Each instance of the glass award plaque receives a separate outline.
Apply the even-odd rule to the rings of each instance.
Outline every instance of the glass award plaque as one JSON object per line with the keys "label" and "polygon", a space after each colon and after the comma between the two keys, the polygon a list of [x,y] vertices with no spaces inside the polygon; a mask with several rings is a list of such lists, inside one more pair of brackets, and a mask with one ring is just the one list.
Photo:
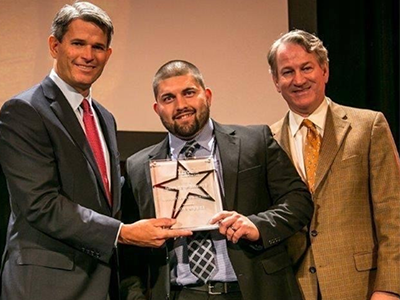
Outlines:
{"label": "glass award plaque", "polygon": [[222,204],[219,183],[215,166],[214,161],[212,157],[171,161],[173,160],[150,160],[150,169],[152,184],[156,216],[158,218],[164,217],[177,219],[177,223],[172,228],[176,229],[205,230],[210,230],[218,228],[218,224],[211,225],[209,222],[214,215],[222,210]]}

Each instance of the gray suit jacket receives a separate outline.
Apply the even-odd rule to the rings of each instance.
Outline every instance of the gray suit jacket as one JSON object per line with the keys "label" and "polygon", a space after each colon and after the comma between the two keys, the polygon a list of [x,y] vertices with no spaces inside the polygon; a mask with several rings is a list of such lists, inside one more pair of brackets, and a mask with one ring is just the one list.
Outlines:
{"label": "gray suit jacket", "polygon": [[106,299],[108,292],[112,266],[116,264],[112,257],[115,252],[114,245],[120,222],[114,218],[118,214],[120,203],[120,181],[119,160],[116,141],[116,127],[112,115],[95,101],[93,105],[98,115],[110,155],[112,195],[114,204],[112,208],[108,205],[98,168],[81,126],[68,102],[53,81],[47,77],[42,83],[8,101],[3,105],[0,115],[0,161],[8,183],[12,211],[8,228],[7,243],[2,262],[2,300],[43,300],[70,299],[81,300]]}
{"label": "gray suit jacket", "polygon": [[[225,210],[234,210],[248,217],[257,227],[261,236],[260,241],[253,243],[242,239],[238,244],[228,243],[228,253],[236,274],[245,300],[273,299],[277,300],[288,299],[301,299],[298,287],[294,278],[290,260],[286,250],[285,240],[309,222],[313,209],[309,193],[287,156],[274,140],[268,126],[225,126],[214,122],[215,135],[221,159],[225,192],[223,204]],[[140,218],[151,218],[155,216],[149,167],[149,159],[167,159],[169,147],[167,137],[163,142],[145,149],[129,158],[127,164],[128,179],[139,208]],[[166,247],[159,249],[149,250],[142,260],[149,264],[150,280],[149,284],[152,290],[152,299],[168,299],[169,289],[169,267]]]}
{"label": "gray suit jacket", "polygon": [[[313,197],[315,205],[314,216],[310,226],[310,233],[296,234],[289,242],[291,253],[298,266],[296,274],[306,300],[317,300],[317,281],[324,300],[368,300],[374,290],[400,293],[400,166],[398,154],[388,125],[382,113],[348,107],[331,102],[328,110],[316,177],[316,188]],[[286,152],[291,153],[289,144],[288,115],[271,127],[277,140]],[[317,272],[310,272],[310,267],[315,267]]]}

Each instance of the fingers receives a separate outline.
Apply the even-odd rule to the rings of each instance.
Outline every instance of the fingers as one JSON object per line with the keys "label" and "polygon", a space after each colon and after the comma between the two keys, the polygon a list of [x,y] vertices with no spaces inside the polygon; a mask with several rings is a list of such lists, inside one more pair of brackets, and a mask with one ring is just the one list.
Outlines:
{"label": "fingers", "polygon": [[239,240],[240,236],[240,232],[239,234],[238,230],[231,226],[226,230],[226,234],[225,234],[228,241],[233,241],[231,242],[235,243]]}
{"label": "fingers", "polygon": [[183,237],[189,236],[193,234],[192,231],[188,230],[172,229],[163,229],[164,239],[174,238]]}
{"label": "fingers", "polygon": [[219,231],[221,234],[226,236],[227,240],[236,243],[242,238],[254,241],[258,240],[260,236],[257,227],[246,217],[234,211],[222,211],[214,216],[211,221],[212,224],[219,223]]}
{"label": "fingers", "polygon": [[171,238],[175,238],[180,237],[193,235],[191,234],[193,233],[189,230],[175,229],[171,229],[172,226],[176,223],[176,219],[164,218],[160,218],[158,219],[152,219],[148,220],[151,221],[153,226],[155,227],[155,234],[157,235],[157,239],[164,240]]}
{"label": "fingers", "polygon": [[240,223],[236,224],[239,220],[241,216],[241,215],[236,212],[232,211],[222,211],[216,215],[211,220],[212,224],[218,223],[219,225],[219,230],[221,234],[225,235],[229,234],[228,229],[234,225],[235,223],[236,227],[233,228],[237,230],[240,226]]}
{"label": "fingers", "polygon": [[161,218],[157,219],[152,219],[153,221],[153,225],[156,227],[160,227],[161,236],[160,238],[163,239],[173,238],[192,235],[192,231],[188,230],[176,229],[171,229],[171,228],[175,223],[176,225],[176,219],[164,218]]}
{"label": "fingers", "polygon": [[219,213],[218,213],[214,216],[213,217],[210,221],[210,224],[214,224],[219,222],[223,220],[229,216],[230,216],[235,212],[223,211]]}
{"label": "fingers", "polygon": [[159,227],[169,228],[175,224],[176,223],[176,219],[166,218],[159,218],[157,219],[150,219],[154,226]]}
{"label": "fingers", "polygon": [[166,218],[160,219],[144,219],[131,224],[124,224],[122,227],[118,239],[119,243],[135,245],[143,247],[160,247],[164,244],[166,240],[170,238],[174,238],[182,236],[188,236],[192,234],[192,231],[186,230],[170,229],[172,225],[176,224],[176,220]]}

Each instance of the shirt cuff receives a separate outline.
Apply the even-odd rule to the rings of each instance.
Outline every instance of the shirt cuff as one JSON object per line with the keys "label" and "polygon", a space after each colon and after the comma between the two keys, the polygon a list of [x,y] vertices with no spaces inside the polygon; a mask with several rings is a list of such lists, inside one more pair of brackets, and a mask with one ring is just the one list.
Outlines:
{"label": "shirt cuff", "polygon": [[121,222],[121,223],[118,230],[114,244],[114,247],[117,248],[118,240],[120,233],[121,230],[123,225],[125,224]]}

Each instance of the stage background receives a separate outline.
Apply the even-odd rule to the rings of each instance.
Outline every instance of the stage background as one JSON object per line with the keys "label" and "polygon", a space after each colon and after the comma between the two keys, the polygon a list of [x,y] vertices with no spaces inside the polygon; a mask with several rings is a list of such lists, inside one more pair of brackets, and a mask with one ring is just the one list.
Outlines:
{"label": "stage background", "polygon": [[[266,55],[270,45],[281,33],[293,28],[304,29],[318,34],[328,48],[330,60],[330,77],[327,93],[334,101],[342,104],[382,111],[388,120],[396,142],[399,146],[399,105],[400,13],[398,0],[355,0],[351,1],[279,0],[149,0],[92,1],[108,11],[117,29],[112,44],[114,51],[103,75],[94,86],[93,95],[115,114],[119,127],[118,138],[122,169],[127,157],[148,145],[155,143],[166,135],[151,107],[153,100],[151,88],[152,77],[160,65],[171,59],[186,59],[196,64],[203,73],[207,84],[213,89],[214,97],[212,116],[224,123],[254,124],[261,123],[270,124],[282,117],[287,110],[286,104],[275,91],[269,74]],[[0,106],[13,95],[37,83],[47,75],[52,65],[46,42],[51,21],[55,13],[66,2],[58,0],[0,0]],[[0,169],[0,253],[4,246],[9,207],[6,185]]]}

